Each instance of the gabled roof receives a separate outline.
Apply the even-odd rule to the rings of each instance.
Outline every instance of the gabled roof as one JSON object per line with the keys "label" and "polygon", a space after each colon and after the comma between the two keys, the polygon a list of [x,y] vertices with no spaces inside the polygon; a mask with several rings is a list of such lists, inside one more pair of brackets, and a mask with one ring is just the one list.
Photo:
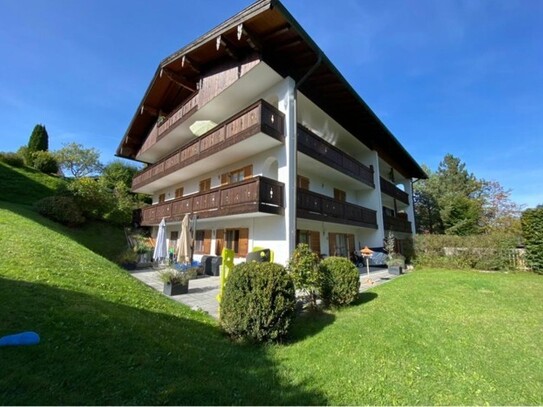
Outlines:
{"label": "gabled roof", "polygon": [[304,78],[298,89],[306,96],[357,138],[370,148],[376,150],[383,159],[407,177],[426,178],[426,174],[339,72],[322,51],[278,0],[259,0],[161,62],[117,150],[118,156],[134,159],[149,132],[156,122],[159,111],[169,113],[195,92],[201,75],[219,64],[235,60],[243,61],[257,55],[283,77],[289,76],[297,82]]}

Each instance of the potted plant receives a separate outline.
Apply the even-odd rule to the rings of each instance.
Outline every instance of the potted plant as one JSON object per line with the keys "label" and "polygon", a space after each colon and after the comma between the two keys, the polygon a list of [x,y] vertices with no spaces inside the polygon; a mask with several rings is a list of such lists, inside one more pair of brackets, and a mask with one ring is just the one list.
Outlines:
{"label": "potted plant", "polygon": [[121,266],[122,267],[127,270],[135,270],[136,268],[138,258],[138,254],[133,250],[129,248],[125,250],[118,256],[117,260],[118,262]]}
{"label": "potted plant", "polygon": [[403,269],[405,266],[405,260],[404,256],[398,254],[394,254],[393,256],[388,255],[390,256],[386,262],[390,274],[397,275],[403,274]]}
{"label": "potted plant", "polygon": [[196,275],[195,269],[188,269],[185,271],[181,271],[174,269],[170,269],[160,272],[160,277],[164,284],[163,293],[170,296],[184,294],[188,293],[189,280],[194,278]]}

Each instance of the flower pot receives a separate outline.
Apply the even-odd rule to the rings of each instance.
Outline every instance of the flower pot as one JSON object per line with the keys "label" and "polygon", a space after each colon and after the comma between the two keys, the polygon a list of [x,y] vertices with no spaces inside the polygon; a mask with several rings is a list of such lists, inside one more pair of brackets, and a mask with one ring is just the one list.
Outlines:
{"label": "flower pot", "polygon": [[402,270],[403,271],[401,266],[388,266],[388,272],[393,275],[398,275],[402,274]]}
{"label": "flower pot", "polygon": [[186,284],[176,283],[178,284],[164,283],[163,293],[169,296],[171,296],[183,294],[187,294],[188,292],[188,281]]}
{"label": "flower pot", "polygon": [[136,268],[136,263],[134,262],[123,262],[122,264],[121,262],[121,267],[122,267],[126,270],[135,270]]}

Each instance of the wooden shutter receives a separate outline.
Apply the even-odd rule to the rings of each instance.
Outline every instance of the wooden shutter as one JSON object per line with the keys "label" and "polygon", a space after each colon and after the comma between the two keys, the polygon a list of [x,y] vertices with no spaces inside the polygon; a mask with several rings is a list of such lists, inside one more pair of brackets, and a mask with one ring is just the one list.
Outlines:
{"label": "wooden shutter", "polygon": [[180,187],[175,190],[175,198],[177,198],[182,197],[184,193],[184,188],[182,187]]}
{"label": "wooden shutter", "polygon": [[245,228],[243,229],[239,229],[238,254],[237,252],[238,257],[239,256],[246,256],[248,252],[248,230],[249,229]]}
{"label": "wooden shutter", "polygon": [[321,252],[320,247],[320,233],[316,231],[310,231],[310,247],[312,251],[320,255]]}
{"label": "wooden shutter", "polygon": [[229,173],[226,173],[221,175],[221,185],[224,185],[229,183]]}
{"label": "wooden shutter", "polygon": [[224,230],[222,229],[218,230],[216,230],[216,244],[215,255],[219,256],[222,254],[222,250],[224,247]]}
{"label": "wooden shutter", "polygon": [[350,258],[350,256],[355,249],[355,243],[354,234],[349,234],[347,235],[348,249],[348,255]]}
{"label": "wooden shutter", "polygon": [[165,195],[164,193],[159,195],[159,199],[158,202],[161,203],[165,202]]}
{"label": "wooden shutter", "polygon": [[211,183],[211,179],[210,178],[200,181],[199,188],[200,193],[201,192],[204,192],[210,190]]}
{"label": "wooden shutter", "polygon": [[252,164],[243,168],[244,174],[244,179],[248,179],[248,178],[252,177],[253,173],[253,168]]}
{"label": "wooden shutter", "polygon": [[333,256],[335,255],[336,247],[336,233],[329,233],[329,256]]}
{"label": "wooden shutter", "polygon": [[203,248],[204,254],[210,254],[211,238],[211,230],[205,230],[204,233],[204,237]]}
{"label": "wooden shutter", "polygon": [[309,190],[309,178],[302,176],[298,175],[297,178],[297,187],[305,190]]}
{"label": "wooden shutter", "polygon": [[335,199],[341,202],[345,202],[346,200],[346,192],[342,190],[334,188],[334,199]]}

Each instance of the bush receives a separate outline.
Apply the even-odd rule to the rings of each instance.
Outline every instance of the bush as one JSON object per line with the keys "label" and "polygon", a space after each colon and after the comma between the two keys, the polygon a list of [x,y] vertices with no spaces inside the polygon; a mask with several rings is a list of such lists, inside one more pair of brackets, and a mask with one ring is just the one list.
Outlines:
{"label": "bush", "polygon": [[357,268],[349,259],[342,257],[330,257],[323,260],[320,264],[323,276],[321,290],[321,295],[324,302],[327,306],[342,306],[350,304],[358,297],[360,284],[359,277],[359,272]]}
{"label": "bush", "polygon": [[320,288],[322,284],[322,274],[319,266],[320,260],[317,254],[312,251],[307,244],[300,243],[295,250],[287,266],[288,271],[291,276],[296,288],[304,293],[308,297],[311,304],[315,307]]}
{"label": "bush", "polygon": [[54,156],[50,152],[46,151],[38,151],[31,153],[32,157],[32,167],[37,170],[43,173],[50,174],[54,174],[58,172],[59,168],[58,164]]}
{"label": "bush", "polygon": [[272,263],[259,263],[253,262],[236,265],[228,277],[222,297],[220,313],[220,323],[224,330],[236,339],[244,339],[254,342],[276,341],[285,337],[295,313],[295,291],[293,282],[283,266]]}
{"label": "bush", "polygon": [[92,178],[85,177],[72,180],[68,186],[69,192],[79,207],[82,208],[84,215],[89,218],[103,220],[107,214],[115,209],[115,198],[110,189],[106,188],[104,184],[99,181]]}
{"label": "bush", "polygon": [[11,166],[16,167],[22,167],[25,165],[23,157],[16,153],[10,152],[0,152],[0,161],[1,161]]}
{"label": "bush", "polygon": [[522,233],[525,241],[526,255],[526,261],[528,266],[534,271],[543,274],[543,207],[539,207],[535,209],[529,209],[523,212],[521,220],[522,228]]}
{"label": "bush", "polygon": [[60,223],[70,226],[76,226],[85,222],[85,219],[82,214],[81,211],[73,199],[74,198],[66,197],[54,196],[44,198],[38,201],[34,205],[35,209],[42,215]]}
{"label": "bush", "polygon": [[415,262],[416,266],[462,269],[501,270],[512,270],[519,266],[515,261],[515,249],[519,241],[519,237],[513,235],[497,234],[489,234],[487,235],[461,236],[443,235],[417,235],[415,239]]}

